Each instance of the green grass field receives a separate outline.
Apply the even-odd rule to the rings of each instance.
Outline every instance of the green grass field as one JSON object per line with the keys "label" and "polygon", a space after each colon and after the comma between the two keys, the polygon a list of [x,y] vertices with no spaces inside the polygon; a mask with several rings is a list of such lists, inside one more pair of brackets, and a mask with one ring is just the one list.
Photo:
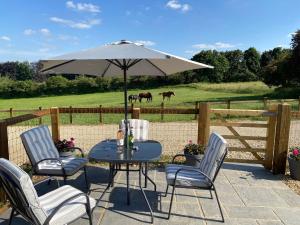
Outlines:
{"label": "green grass field", "polygon": [[[155,89],[137,90],[129,90],[128,94],[137,94],[141,92],[151,92],[153,96],[153,101],[150,103],[146,103],[144,99],[142,103],[135,103],[135,107],[160,107],[163,98],[158,93],[165,91],[174,91],[176,96],[172,96],[171,101],[165,101],[165,107],[194,107],[196,101],[221,101],[227,99],[238,100],[261,99],[266,95],[271,94],[275,89],[270,88],[261,82],[244,82],[242,83],[224,83],[218,84],[200,83],[172,86],[167,86]],[[37,109],[40,105],[43,108],[56,107],[97,107],[101,105],[104,107],[124,107],[124,99],[122,90],[117,92],[98,93],[77,95],[56,96],[29,98],[7,99],[0,99],[0,110],[12,108],[15,109]],[[257,103],[232,103],[230,108],[247,109],[263,109],[263,105],[262,101]],[[74,121],[81,121],[84,123],[96,123],[98,120],[98,115],[91,115],[88,120],[86,115],[79,115],[74,114]],[[184,120],[189,120],[193,119],[194,115],[165,115],[165,121]],[[119,120],[122,116],[112,115],[103,115],[104,122],[110,123],[115,120]],[[160,115],[143,115],[144,118],[154,121],[160,120]],[[212,108],[223,108],[227,106],[223,104],[213,105]],[[8,114],[1,113],[1,118],[7,117]],[[292,103],[293,108],[297,107],[297,102]],[[67,122],[67,117],[62,120]]]}

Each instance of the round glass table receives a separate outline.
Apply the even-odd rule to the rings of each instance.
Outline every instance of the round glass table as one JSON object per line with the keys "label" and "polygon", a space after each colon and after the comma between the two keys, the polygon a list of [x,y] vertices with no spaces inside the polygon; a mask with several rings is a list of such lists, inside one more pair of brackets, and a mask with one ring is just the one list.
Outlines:
{"label": "round glass table", "polygon": [[[147,174],[147,163],[155,161],[160,158],[162,151],[162,147],[160,143],[156,141],[152,140],[138,141],[134,142],[134,148],[126,150],[123,146],[117,146],[117,140],[114,139],[102,141],[94,146],[92,148],[89,153],[89,160],[99,162],[109,162],[109,179],[108,184],[106,188],[98,200],[98,203],[104,195],[107,190],[114,185],[114,178],[118,171],[126,171],[127,199],[127,204],[130,205],[130,192],[129,185],[130,171],[134,171],[139,173],[139,187],[148,206],[151,216],[151,222],[153,222],[153,213],[150,205],[148,200],[142,187],[141,180],[141,174],[143,174],[145,178],[145,184],[148,179],[154,186],[154,190],[156,191],[156,185]],[[134,169],[130,168],[130,164],[138,164],[138,168]],[[121,167],[125,164],[125,169]],[[142,169],[145,165],[145,171]]]}

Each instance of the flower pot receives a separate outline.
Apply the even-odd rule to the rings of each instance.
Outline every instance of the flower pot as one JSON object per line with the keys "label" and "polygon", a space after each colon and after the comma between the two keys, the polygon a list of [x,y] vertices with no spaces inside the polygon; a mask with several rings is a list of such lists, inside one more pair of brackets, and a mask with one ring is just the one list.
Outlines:
{"label": "flower pot", "polygon": [[289,156],[288,155],[288,160],[289,164],[290,172],[291,177],[296,180],[300,180],[300,160],[296,160],[292,158]]}
{"label": "flower pot", "polygon": [[67,151],[63,152],[59,152],[59,156],[62,157],[69,157],[73,156],[73,155],[72,151]]}
{"label": "flower pot", "polygon": [[183,154],[188,155],[193,157],[189,157],[187,155],[186,160],[185,164],[189,166],[198,167],[200,166],[200,164],[197,160],[193,159],[195,158],[201,161],[202,157],[203,159],[203,154],[193,155],[192,155],[188,153],[185,153]]}

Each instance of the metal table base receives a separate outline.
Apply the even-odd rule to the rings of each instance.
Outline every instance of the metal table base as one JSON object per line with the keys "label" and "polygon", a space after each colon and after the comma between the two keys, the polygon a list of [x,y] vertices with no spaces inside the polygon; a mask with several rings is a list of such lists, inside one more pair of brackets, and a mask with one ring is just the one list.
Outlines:
{"label": "metal table base", "polygon": [[145,200],[149,210],[151,217],[151,222],[152,224],[154,219],[153,214],[153,212],[151,206],[149,202],[142,186],[141,175],[143,174],[145,178],[145,187],[146,185],[146,181],[148,180],[152,183],[154,187],[154,191],[156,192],[156,185],[154,181],[148,176],[147,172],[147,168],[146,167],[144,172],[142,163],[139,163],[138,169],[130,169],[129,167],[129,163],[126,163],[126,169],[122,169],[122,164],[116,164],[110,163],[109,166],[109,180],[107,185],[104,191],[98,200],[96,205],[98,206],[98,204],[101,200],[109,188],[114,186],[114,178],[116,175],[118,171],[125,171],[126,173],[126,183],[127,201],[127,205],[130,205],[130,197],[129,172],[138,172],[139,174],[139,187]]}

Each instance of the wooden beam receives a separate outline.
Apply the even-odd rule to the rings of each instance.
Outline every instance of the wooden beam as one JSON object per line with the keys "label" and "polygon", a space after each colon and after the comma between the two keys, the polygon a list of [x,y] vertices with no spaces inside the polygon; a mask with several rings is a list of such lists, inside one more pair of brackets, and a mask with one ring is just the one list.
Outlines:
{"label": "wooden beam", "polygon": [[243,136],[227,135],[222,135],[223,138],[227,139],[231,139],[246,140],[259,140],[263,141],[267,140],[267,137],[255,136]]}
{"label": "wooden beam", "polygon": [[134,119],[139,119],[140,117],[140,108],[133,108],[132,111],[131,118]]}
{"label": "wooden beam", "polygon": [[217,113],[223,115],[227,115],[227,114],[231,115],[248,116],[265,116],[263,115],[267,112],[264,110],[248,110],[232,109],[211,109],[211,113]]}
{"label": "wooden beam", "polygon": [[52,138],[55,143],[57,141],[60,140],[60,124],[59,113],[59,109],[57,107],[53,107],[50,109],[51,117],[51,122],[52,134]]}
{"label": "wooden beam", "polygon": [[200,103],[199,106],[198,125],[198,144],[207,145],[210,133],[210,107],[209,103]]}
{"label": "wooden beam", "polygon": [[254,123],[256,122],[251,123],[235,122],[229,122],[225,121],[227,122],[221,121],[213,121],[215,122],[211,122],[211,126],[224,126],[229,127],[227,126],[234,127],[255,127],[262,128],[266,128],[269,126],[265,123]]}
{"label": "wooden beam", "polygon": [[278,106],[278,112],[276,128],[275,145],[274,150],[273,169],[273,173],[276,174],[285,174],[288,149],[289,137],[290,126],[291,116],[291,109],[290,105],[286,104],[281,104],[279,105]]}
{"label": "wooden beam", "polygon": [[[268,120],[267,134],[266,145],[266,150],[264,167],[269,170],[272,170],[273,161],[274,151],[274,147],[276,130],[276,126],[277,118],[275,117],[269,117]],[[277,105],[270,105],[269,107],[269,111],[272,112],[276,112],[277,114]]]}
{"label": "wooden beam", "polygon": [[249,152],[253,153],[254,151],[254,153],[261,152],[266,152],[266,149],[262,148],[243,148],[233,147],[229,147],[228,150],[231,151],[245,152]]}

